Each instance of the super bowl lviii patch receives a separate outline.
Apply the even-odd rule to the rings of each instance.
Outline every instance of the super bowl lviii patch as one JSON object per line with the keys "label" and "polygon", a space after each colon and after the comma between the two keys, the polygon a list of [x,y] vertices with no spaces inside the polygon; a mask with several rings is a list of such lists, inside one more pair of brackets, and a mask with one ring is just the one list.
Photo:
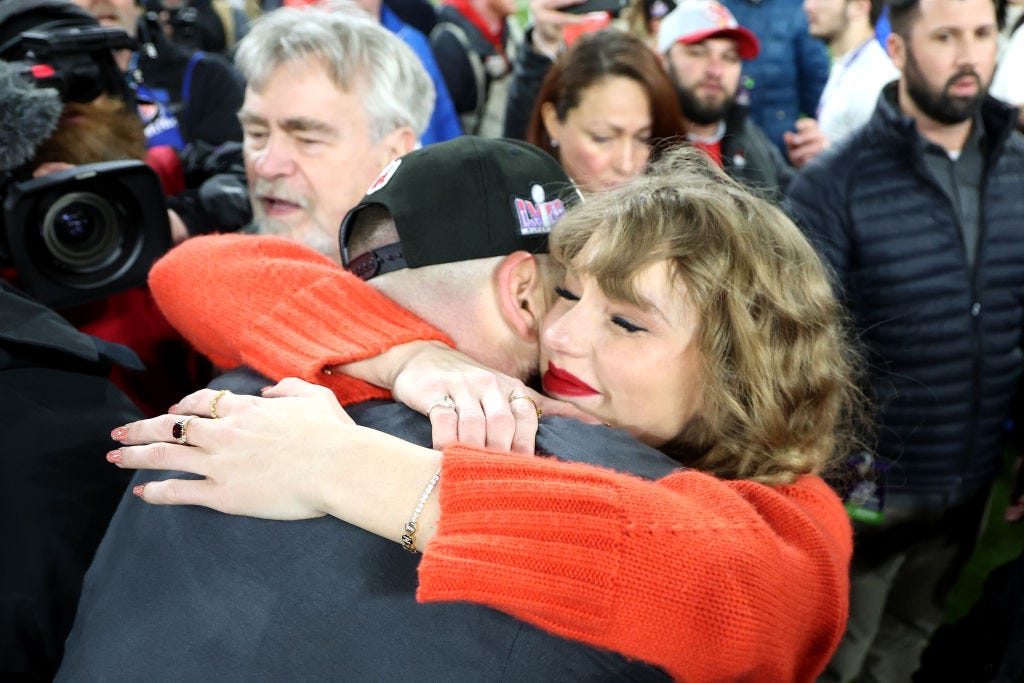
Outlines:
{"label": "super bowl lviii patch", "polygon": [[513,196],[513,208],[519,228],[520,234],[524,236],[533,235],[541,235],[549,233],[551,228],[565,213],[565,207],[561,199],[546,201],[544,188],[538,184],[534,184],[531,188],[531,199],[526,199],[521,197]]}

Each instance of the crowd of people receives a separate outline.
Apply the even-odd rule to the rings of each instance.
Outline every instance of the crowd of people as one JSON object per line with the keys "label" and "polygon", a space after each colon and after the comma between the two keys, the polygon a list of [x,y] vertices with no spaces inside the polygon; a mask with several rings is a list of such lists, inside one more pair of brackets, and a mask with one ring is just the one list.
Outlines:
{"label": "crowd of people", "polygon": [[[327,679],[912,681],[1024,679],[1024,554],[996,573],[963,623],[942,625],[948,597],[988,514],[1024,519],[1024,486],[1005,500],[989,500],[1024,403],[1024,135],[1024,18],[1013,0],[637,0],[626,3],[530,0],[525,23],[510,0],[187,0],[2,0],[0,13],[0,193],[0,368],[8,521],[0,598],[0,674],[19,680],[230,680]],[[133,200],[103,194],[128,171],[148,176],[159,193]]]}

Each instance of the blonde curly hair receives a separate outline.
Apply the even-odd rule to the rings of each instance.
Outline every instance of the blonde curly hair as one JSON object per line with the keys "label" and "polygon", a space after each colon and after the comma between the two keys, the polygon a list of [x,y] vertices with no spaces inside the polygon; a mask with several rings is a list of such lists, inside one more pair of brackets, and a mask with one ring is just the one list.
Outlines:
{"label": "blonde curly hair", "polygon": [[551,254],[568,269],[594,277],[608,296],[639,304],[634,286],[636,275],[650,265],[667,259],[685,286],[698,313],[703,392],[701,409],[681,434],[661,448],[684,464],[725,478],[748,479],[771,484],[788,483],[803,473],[824,473],[835,454],[847,454],[864,411],[853,370],[858,366],[848,340],[845,315],[832,290],[823,263],[801,232],[780,210],[728,178],[704,153],[687,146],[666,153],[646,174],[617,189],[594,196],[562,218],[551,235]]}

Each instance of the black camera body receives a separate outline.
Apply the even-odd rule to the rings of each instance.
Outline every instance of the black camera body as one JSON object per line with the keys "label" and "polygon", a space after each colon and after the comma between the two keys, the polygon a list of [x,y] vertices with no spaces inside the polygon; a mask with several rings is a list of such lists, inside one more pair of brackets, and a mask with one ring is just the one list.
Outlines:
{"label": "black camera body", "polygon": [[129,92],[124,78],[112,60],[111,50],[134,48],[137,42],[121,29],[98,27],[69,27],[46,30],[32,30],[20,34],[20,49],[26,54],[22,60],[11,62],[11,66],[27,80],[39,87],[53,87],[60,93],[62,101],[88,103],[104,92],[123,98],[130,106]]}
{"label": "black camera body", "polygon": [[[132,109],[136,103],[125,78],[115,64],[111,51],[137,45],[123,30],[96,26],[90,17],[70,17],[57,14],[53,20],[24,29],[0,45],[0,53],[14,58],[0,65],[5,86],[0,91],[0,239],[0,265],[13,268],[20,288],[57,310],[93,300],[145,283],[151,264],[172,246],[163,189],[155,172],[139,160],[85,164],[34,179],[29,163],[37,146],[53,128],[39,124],[45,117],[55,124],[62,104],[72,102],[89,103],[104,92],[121,99]],[[35,94],[51,93],[48,88],[57,90],[59,103]]]}
{"label": "black camera body", "polygon": [[0,194],[3,198],[1,238],[6,247],[9,263],[16,269],[19,287],[45,304],[58,309],[100,298],[144,283],[153,262],[171,247],[169,220],[159,179],[154,171],[140,161],[116,161],[82,165],[35,179],[10,182]]}

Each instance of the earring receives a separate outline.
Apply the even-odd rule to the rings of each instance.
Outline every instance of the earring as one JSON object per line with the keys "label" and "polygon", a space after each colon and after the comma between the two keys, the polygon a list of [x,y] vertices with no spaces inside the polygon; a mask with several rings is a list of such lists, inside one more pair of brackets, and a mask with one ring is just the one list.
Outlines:
{"label": "earring", "polygon": [[550,142],[552,148],[558,148],[559,144],[559,142],[555,139],[551,139]]}

